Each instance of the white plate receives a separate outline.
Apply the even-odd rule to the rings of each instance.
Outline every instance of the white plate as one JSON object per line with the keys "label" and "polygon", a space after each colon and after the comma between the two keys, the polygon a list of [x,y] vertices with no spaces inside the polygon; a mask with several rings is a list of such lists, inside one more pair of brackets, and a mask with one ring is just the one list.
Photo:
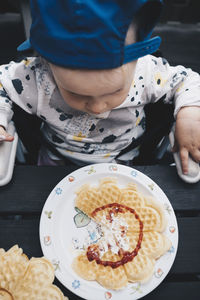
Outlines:
{"label": "white plate", "polygon": [[[176,255],[178,244],[178,228],[176,218],[172,207],[167,197],[154,181],[142,173],[132,168],[126,166],[108,163],[101,163],[87,166],[79,169],[68,175],[58,183],[49,196],[45,204],[41,215],[40,226],[40,240],[43,253],[53,264],[55,268],[55,274],[58,279],[63,285],[74,293],[87,300],[99,300],[106,299],[119,300],[123,299],[130,300],[138,299],[145,296],[157,287],[163,280],[169,271],[174,261]],[[75,191],[85,183],[98,184],[99,179],[110,176],[117,178],[119,186],[123,187],[129,182],[135,182],[139,190],[146,195],[153,196],[164,205],[168,224],[164,234],[172,241],[172,247],[168,252],[156,261],[154,274],[151,280],[147,284],[131,283],[124,289],[120,291],[107,290],[94,281],[85,281],[72,270],[71,266],[73,259],[83,244],[85,238],[90,236],[93,241],[96,233],[92,231],[91,222],[87,225],[88,220],[83,218],[80,214],[74,207]],[[77,228],[76,224],[83,227]]]}

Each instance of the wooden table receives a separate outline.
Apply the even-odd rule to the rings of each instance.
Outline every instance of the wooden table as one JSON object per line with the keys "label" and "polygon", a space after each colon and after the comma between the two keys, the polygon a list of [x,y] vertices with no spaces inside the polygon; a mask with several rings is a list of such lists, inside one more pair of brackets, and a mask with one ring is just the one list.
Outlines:
{"label": "wooden table", "polygon": [[[149,300],[189,299],[194,300],[200,299],[200,200],[200,183],[190,185],[181,181],[176,174],[175,167],[163,166],[140,166],[135,168],[149,176],[161,187],[168,197],[176,213],[180,235],[178,252],[174,263],[169,273],[160,286],[148,295],[143,298]],[[7,250],[15,244],[19,245],[29,257],[33,256],[38,257],[43,255],[40,245],[39,238],[39,223],[41,211],[46,200],[50,192],[59,181],[68,174],[75,170],[74,166],[61,167],[16,166],[14,172],[12,181],[6,186],[0,188],[0,247]],[[82,299],[72,293],[64,287],[56,279],[55,283],[62,289],[63,293],[71,299]]]}

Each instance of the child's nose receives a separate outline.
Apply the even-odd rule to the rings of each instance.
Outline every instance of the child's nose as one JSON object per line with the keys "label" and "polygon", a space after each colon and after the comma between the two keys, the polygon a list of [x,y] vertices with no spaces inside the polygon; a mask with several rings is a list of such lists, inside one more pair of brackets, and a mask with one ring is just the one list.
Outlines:
{"label": "child's nose", "polygon": [[87,106],[87,110],[88,108],[89,112],[96,114],[100,114],[100,113],[104,112],[107,106],[103,99],[101,98],[92,98],[92,100],[91,98],[89,102],[88,100]]}

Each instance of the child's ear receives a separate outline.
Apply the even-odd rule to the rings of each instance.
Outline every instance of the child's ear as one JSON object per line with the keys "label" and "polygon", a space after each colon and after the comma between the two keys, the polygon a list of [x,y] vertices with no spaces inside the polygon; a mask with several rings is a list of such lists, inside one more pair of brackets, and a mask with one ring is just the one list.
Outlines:
{"label": "child's ear", "polygon": [[137,27],[135,22],[132,22],[129,26],[126,36],[125,41],[125,45],[129,45],[137,42]]}

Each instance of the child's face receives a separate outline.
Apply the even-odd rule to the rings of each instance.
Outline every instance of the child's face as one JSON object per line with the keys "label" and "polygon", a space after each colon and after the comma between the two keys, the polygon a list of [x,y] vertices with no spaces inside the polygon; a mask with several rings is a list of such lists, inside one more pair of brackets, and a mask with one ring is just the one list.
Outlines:
{"label": "child's face", "polygon": [[133,78],[136,65],[136,61],[133,61],[118,68],[107,70],[77,70],[69,69],[50,64],[51,69],[59,90],[65,102],[74,109],[92,114],[100,114],[117,107],[124,101],[128,94]]}

